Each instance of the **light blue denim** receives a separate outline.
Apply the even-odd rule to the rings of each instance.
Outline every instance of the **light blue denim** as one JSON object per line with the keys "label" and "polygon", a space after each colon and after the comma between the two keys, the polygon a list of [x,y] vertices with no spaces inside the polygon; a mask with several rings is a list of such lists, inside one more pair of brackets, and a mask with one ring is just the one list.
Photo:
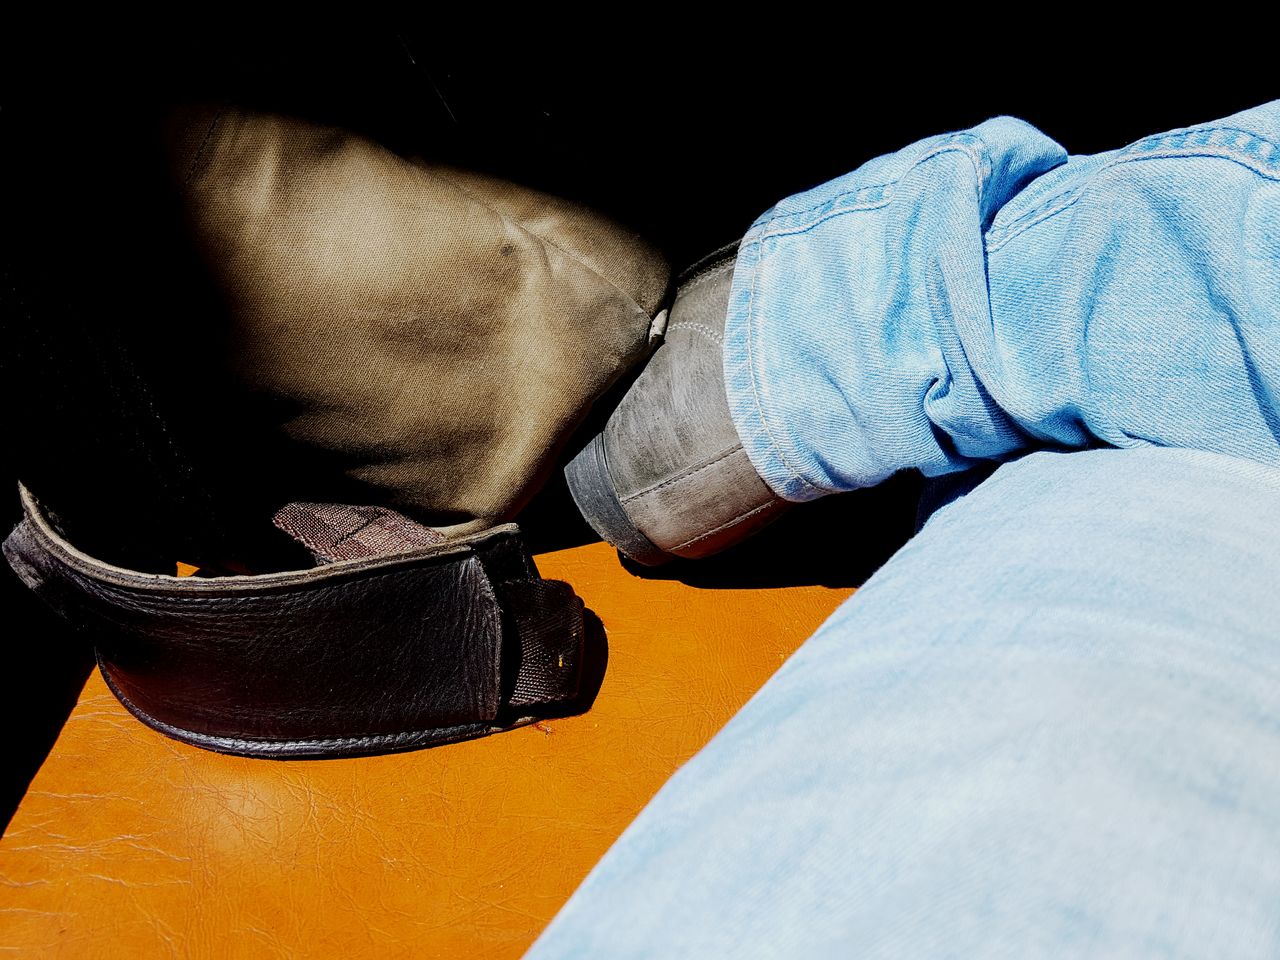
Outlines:
{"label": "light blue denim", "polygon": [[794,501],[875,484],[901,468],[918,468],[930,477],[1035,448],[1160,445],[1222,452],[1280,464],[1280,335],[1280,104],[1279,100],[1222,119],[1147,137],[1123,149],[1076,157],[1021,119],[998,117],[962,132],[930,137],[775,206],[756,221],[741,243],[726,325],[725,375],[734,422],[757,470],[778,493]]}
{"label": "light blue denim", "polygon": [[1275,960],[1280,948],[1280,469],[1218,454],[1147,448],[1028,454],[943,509],[800,649],[715,738],[671,779],[610,850],[533,948],[529,960],[636,958],[858,958],[868,960],[1085,958]]}
{"label": "light blue denim", "polygon": [[918,143],[775,207],[755,223],[739,251],[726,334],[725,369],[734,420],[760,473],[780,495],[799,500],[872,484],[903,468],[946,479],[980,460],[1006,461],[990,478],[938,509],[919,533],[815,634],[702,752],[676,774],[612,848],[540,939],[528,957],[1207,958],[1280,958],[1280,409],[1280,101],[1094,156],[1070,156],[1033,127],[1008,116]]}

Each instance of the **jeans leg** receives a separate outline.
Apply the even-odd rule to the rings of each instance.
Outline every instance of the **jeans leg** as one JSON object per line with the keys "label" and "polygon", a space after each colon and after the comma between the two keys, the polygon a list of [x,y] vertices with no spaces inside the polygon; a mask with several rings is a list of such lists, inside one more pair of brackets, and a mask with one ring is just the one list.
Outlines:
{"label": "jeans leg", "polygon": [[1012,117],[996,117],[968,130],[927,138],[803,194],[788,198],[760,217],[741,243],[726,325],[725,376],[734,421],[757,471],[776,492],[794,501],[873,484],[900,469],[917,468],[932,477],[1037,448],[1181,446],[1280,464],[1280,99],[1224,118],[1150,136],[1119,150],[1075,157],[1035,128]]}
{"label": "jeans leg", "polygon": [[1280,469],[1218,454],[1150,448],[1033,454],[1003,466],[972,492],[947,505],[804,645],[706,748],[676,774],[608,853],[528,955],[532,958],[678,957],[1253,958],[1280,954],[1280,566]]}

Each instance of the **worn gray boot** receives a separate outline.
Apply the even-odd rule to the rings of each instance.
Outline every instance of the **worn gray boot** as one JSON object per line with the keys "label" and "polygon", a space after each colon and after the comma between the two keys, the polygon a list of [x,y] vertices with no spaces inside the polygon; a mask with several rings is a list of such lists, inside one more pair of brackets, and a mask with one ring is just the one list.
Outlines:
{"label": "worn gray boot", "polygon": [[698,558],[720,551],[758,530],[786,506],[757,475],[731,421],[724,385],[722,362],[723,333],[736,253],[736,243],[699,262],[682,278],[671,307],[665,338],[600,431],[566,467],[567,482],[579,509],[596,532],[630,558],[649,566],[677,557]]}

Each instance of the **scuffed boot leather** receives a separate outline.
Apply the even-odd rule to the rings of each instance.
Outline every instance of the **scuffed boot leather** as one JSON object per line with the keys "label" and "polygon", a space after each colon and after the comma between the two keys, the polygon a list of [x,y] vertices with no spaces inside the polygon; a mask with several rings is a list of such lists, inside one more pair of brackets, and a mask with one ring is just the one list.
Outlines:
{"label": "scuffed boot leather", "polygon": [[576,504],[595,531],[629,557],[646,565],[658,565],[674,557],[701,558],[737,543],[773,519],[786,505],[759,477],[744,450],[731,419],[724,387],[722,360],[723,333],[737,244],[712,254],[689,270],[681,282],[670,311],[665,339],[599,432],[566,467],[566,476]]}

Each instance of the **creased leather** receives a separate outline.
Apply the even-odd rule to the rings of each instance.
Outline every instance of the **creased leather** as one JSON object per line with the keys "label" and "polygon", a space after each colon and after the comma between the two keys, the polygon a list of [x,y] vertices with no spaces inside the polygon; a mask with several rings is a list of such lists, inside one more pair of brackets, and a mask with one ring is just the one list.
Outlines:
{"label": "creased leather", "polygon": [[275,423],[287,450],[288,489],[308,490],[312,457],[320,455],[370,492],[370,499],[413,514],[490,524],[512,518],[537,488],[593,402],[648,355],[650,322],[666,300],[670,270],[662,254],[638,235],[579,204],[471,171],[404,157],[347,130],[226,104],[174,108],[167,124],[169,166],[191,239],[225,309],[205,332],[234,380],[232,403],[251,397],[255,421]]}
{"label": "creased leather", "polygon": [[337,562],[304,571],[204,579],[145,574],[103,564],[77,550],[57,533],[30,492],[20,487],[25,516],[4,543],[4,553],[17,574],[48,603],[92,637],[104,677],[122,702],[141,720],[168,735],[217,751],[265,757],[334,756],[384,751],[464,739],[536,719],[541,707],[562,707],[577,695],[582,639],[582,603],[567,585],[539,580],[514,525],[388,557]]}

